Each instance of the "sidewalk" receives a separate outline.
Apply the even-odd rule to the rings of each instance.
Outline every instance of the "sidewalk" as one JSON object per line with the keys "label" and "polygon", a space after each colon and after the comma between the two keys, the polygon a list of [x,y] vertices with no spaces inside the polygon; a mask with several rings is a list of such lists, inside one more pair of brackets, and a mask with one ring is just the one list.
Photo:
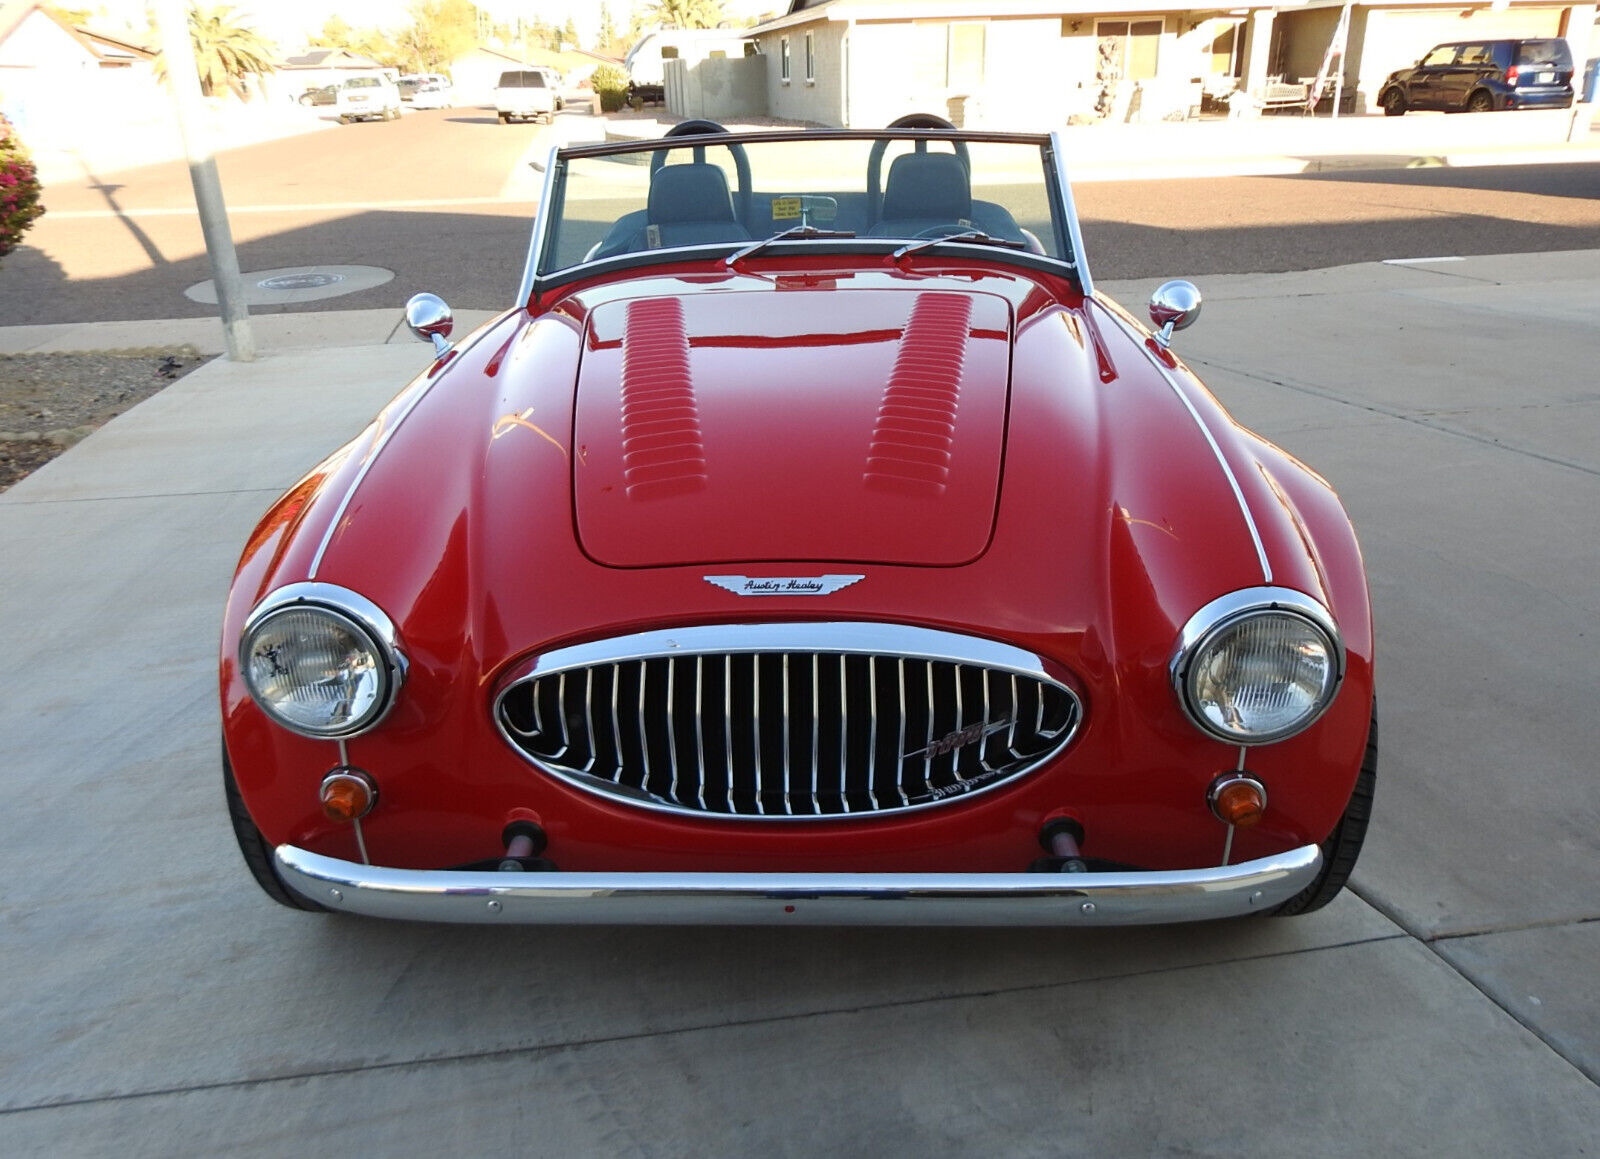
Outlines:
{"label": "sidewalk", "polygon": [[[1600,859],[1594,623],[1600,616],[1600,403],[1590,385],[1600,354],[1600,250],[1413,264],[1210,278],[1205,314],[1175,345],[1237,417],[1323,472],[1338,488],[1362,539],[1378,618],[1383,742],[1374,824],[1350,891],[1311,917],[1123,930],[453,929],[289,913],[259,895],[228,833],[218,770],[216,676],[220,608],[241,544],[273,498],[361,425],[432,356],[374,311],[300,319],[302,347],[196,369],[0,496],[0,778],[8,805],[0,814],[0,972],[10,991],[0,1009],[0,1154],[274,1156],[310,1138],[323,1150],[397,1156],[521,1154],[626,1155],[1220,1155],[1258,1157],[1592,1155],[1600,1132]],[[1151,286],[1127,281],[1104,287],[1135,309]],[[1526,350],[1540,351],[1538,374],[1504,372]]]}

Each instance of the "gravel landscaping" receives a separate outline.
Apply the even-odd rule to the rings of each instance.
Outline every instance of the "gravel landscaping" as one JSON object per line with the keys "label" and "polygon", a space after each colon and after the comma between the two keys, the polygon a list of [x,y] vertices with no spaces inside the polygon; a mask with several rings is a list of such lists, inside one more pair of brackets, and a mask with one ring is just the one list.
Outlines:
{"label": "gravel landscaping", "polygon": [[0,490],[4,490],[118,415],[209,360],[189,346],[129,351],[0,355]]}

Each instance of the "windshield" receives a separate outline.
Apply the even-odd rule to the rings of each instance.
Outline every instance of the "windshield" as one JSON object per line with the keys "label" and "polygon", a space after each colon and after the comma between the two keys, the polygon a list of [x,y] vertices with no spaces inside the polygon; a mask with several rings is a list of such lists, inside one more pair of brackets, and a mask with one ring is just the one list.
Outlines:
{"label": "windshield", "polygon": [[1050,138],[994,134],[879,134],[833,132],[744,134],[722,143],[715,137],[668,139],[647,149],[580,147],[559,153],[547,201],[537,271],[543,277],[613,258],[649,256],[650,252],[713,245],[744,253],[775,252],[793,245],[848,247],[858,252],[900,248],[907,242],[951,237],[949,244],[985,245],[997,256],[1014,254],[1072,264],[1068,226],[1055,181]]}

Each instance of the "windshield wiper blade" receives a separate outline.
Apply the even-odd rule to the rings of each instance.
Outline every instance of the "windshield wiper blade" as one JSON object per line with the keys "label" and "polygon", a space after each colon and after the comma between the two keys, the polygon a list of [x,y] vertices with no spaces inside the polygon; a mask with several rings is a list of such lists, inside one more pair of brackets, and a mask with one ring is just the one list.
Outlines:
{"label": "windshield wiper blade", "polygon": [[980,229],[972,228],[911,242],[893,252],[892,259],[896,262],[909,255],[938,244],[955,241],[997,246],[1014,249],[1028,249],[1026,242],[990,235]]}
{"label": "windshield wiper blade", "polygon": [[730,267],[772,243],[788,239],[851,238],[856,236],[855,231],[843,230],[828,230],[807,224],[793,227],[757,241],[735,252],[725,259],[725,266]]}

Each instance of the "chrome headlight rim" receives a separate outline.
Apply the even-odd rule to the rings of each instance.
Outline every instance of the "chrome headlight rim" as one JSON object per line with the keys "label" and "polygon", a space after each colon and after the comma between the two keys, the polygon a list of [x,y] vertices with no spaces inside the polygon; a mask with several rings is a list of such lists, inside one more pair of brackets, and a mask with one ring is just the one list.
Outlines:
{"label": "chrome headlight rim", "polygon": [[[251,610],[241,632],[237,658],[240,676],[252,700],[272,722],[295,734],[313,739],[342,740],[367,733],[381,724],[397,701],[409,667],[392,620],[375,603],[360,594],[336,585],[310,581],[292,584],[273,591]],[[316,728],[284,718],[258,694],[249,677],[250,652],[260,630],[281,614],[298,610],[315,610],[331,616],[366,639],[379,662],[382,687],[371,708],[356,719],[325,728]]]}
{"label": "chrome headlight rim", "polygon": [[[1312,726],[1333,703],[1345,677],[1347,656],[1341,635],[1329,611],[1310,595],[1290,589],[1266,586],[1232,592],[1206,604],[1185,623],[1169,668],[1174,691],[1185,715],[1193,725],[1207,735],[1231,745],[1248,746],[1271,744],[1295,736]],[[1297,619],[1315,629],[1325,639],[1334,669],[1326,691],[1314,709],[1288,725],[1271,731],[1246,734],[1219,729],[1205,717],[1193,700],[1188,680],[1196,662],[1218,636],[1245,620],[1264,615],[1276,615]]]}

